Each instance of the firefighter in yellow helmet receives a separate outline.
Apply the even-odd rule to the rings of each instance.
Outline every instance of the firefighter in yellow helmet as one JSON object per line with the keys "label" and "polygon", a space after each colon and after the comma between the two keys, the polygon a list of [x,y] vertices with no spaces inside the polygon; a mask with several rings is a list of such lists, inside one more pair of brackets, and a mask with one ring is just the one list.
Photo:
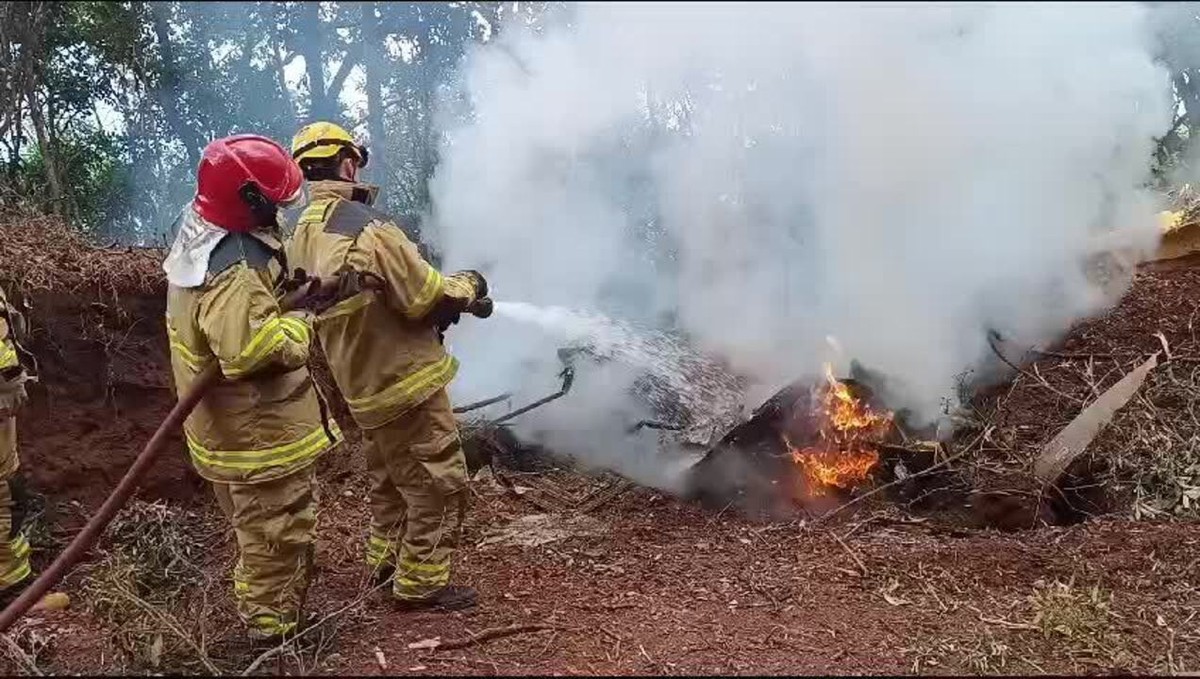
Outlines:
{"label": "firefighter in yellow helmet", "polygon": [[400,224],[412,228],[412,220],[398,221],[372,207],[378,187],[357,182],[357,171],[368,161],[368,153],[340,126],[320,121],[302,128],[293,138],[293,154],[309,181],[310,204],[294,220],[288,251],[290,264],[322,278],[353,271],[376,279],[382,289],[363,289],[319,314],[314,326],[338,387],[367,440],[365,453],[370,481],[371,528],[366,547],[366,560],[383,582],[392,578],[392,593],[401,609],[462,609],[476,604],[474,588],[449,585],[451,558],[457,546],[468,498],[466,462],[446,388],[456,373],[458,362],[444,351],[440,334],[488,293],[485,280],[475,271],[445,276],[426,260]]}
{"label": "firefighter in yellow helmet", "polygon": [[169,279],[166,319],[174,380],[180,396],[215,361],[224,378],[207,392],[183,427],[194,468],[211,483],[218,503],[233,525],[240,554],[233,573],[235,601],[253,640],[271,642],[293,635],[303,623],[303,607],[312,574],[316,507],[313,462],[341,439],[335,424],[327,421],[307,365],[311,340],[311,314],[304,311],[281,313],[275,291],[286,276],[276,218],[278,208],[300,198],[304,179],[285,148],[257,135],[239,135],[214,141],[205,148],[198,172],[196,197],[181,218],[178,235],[163,265]]}
{"label": "firefighter in yellow helmet", "polygon": [[23,340],[25,321],[20,311],[10,305],[4,293],[0,290],[0,605],[8,605],[28,583],[31,572],[30,559],[31,548],[22,526],[27,500],[22,479],[18,472],[19,462],[15,413],[27,402],[26,382],[37,380],[28,373],[21,360],[23,352],[17,352]]}

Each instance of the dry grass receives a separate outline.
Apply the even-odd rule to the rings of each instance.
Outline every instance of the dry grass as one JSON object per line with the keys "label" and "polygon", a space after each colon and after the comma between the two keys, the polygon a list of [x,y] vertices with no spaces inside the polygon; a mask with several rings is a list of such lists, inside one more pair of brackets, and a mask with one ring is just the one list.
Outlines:
{"label": "dry grass", "polygon": [[88,612],[109,625],[112,630],[108,640],[120,671],[205,671],[219,673],[206,652],[208,607],[207,592],[211,585],[201,568],[203,557],[211,547],[215,537],[202,517],[164,502],[150,503],[134,500],[113,522],[99,560],[88,568],[83,584],[83,601]]}
{"label": "dry grass", "polygon": [[1113,462],[1108,480],[1114,487],[1125,490],[1130,500],[1132,514],[1137,518],[1162,518],[1172,516],[1200,520],[1200,364],[1168,364],[1152,373],[1143,389],[1117,417],[1096,445],[1097,452]]}
{"label": "dry grass", "polygon": [[1109,636],[1109,626],[1111,615],[1110,597],[1097,586],[1089,588],[1078,588],[1073,581],[1066,582],[1039,583],[1030,597],[1030,602],[1033,613],[1032,623],[1048,638],[1057,637],[1086,645],[1102,642]]}
{"label": "dry grass", "polygon": [[1045,638],[1052,639],[1076,664],[1095,665],[1107,668],[1128,667],[1132,664],[1145,665],[1147,661],[1135,657],[1128,648],[1128,639],[1117,627],[1111,594],[1097,586],[1079,587],[1073,579],[1065,583],[1057,581],[1047,583],[1039,581],[1029,599],[1033,624]]}
{"label": "dry grass", "polygon": [[0,261],[4,261],[3,282],[29,292],[49,291],[76,294],[101,290],[112,295],[145,293],[165,287],[165,277],[160,268],[163,251],[151,248],[130,248],[98,247],[88,242],[83,234],[55,217],[36,217],[0,215],[0,230],[5,235],[0,241]]}

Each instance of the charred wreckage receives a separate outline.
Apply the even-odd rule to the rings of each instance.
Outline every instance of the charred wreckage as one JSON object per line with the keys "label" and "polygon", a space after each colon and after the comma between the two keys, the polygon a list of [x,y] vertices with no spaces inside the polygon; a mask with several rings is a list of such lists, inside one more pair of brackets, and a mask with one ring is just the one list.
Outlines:
{"label": "charred wreckage", "polygon": [[[838,378],[828,364],[821,378],[797,380],[785,386],[748,414],[738,409],[717,415],[688,408],[666,381],[647,373],[636,383],[634,395],[643,400],[657,418],[630,422],[624,433],[629,437],[657,434],[664,461],[682,456],[688,463],[676,492],[684,499],[718,511],[733,508],[749,516],[824,518],[870,497],[921,512],[948,511],[962,514],[968,524],[1012,529],[1030,526],[1029,514],[1053,524],[1081,521],[1097,501],[1086,493],[1087,481],[1065,472],[1033,507],[1012,507],[1013,499],[975,491],[968,476],[951,464],[961,456],[938,441],[933,427],[913,425],[910,412],[889,410],[886,404],[894,401],[887,378],[851,360],[849,377]],[[590,512],[636,485],[613,471],[597,473],[582,492],[556,480],[554,471],[583,471],[572,459],[517,435],[510,425],[518,417],[569,395],[578,370],[588,363],[599,364],[611,359],[584,346],[559,349],[561,387],[555,392],[492,419],[476,414],[489,407],[512,399],[509,393],[458,408],[470,475],[475,476],[487,466],[496,480],[546,511]]]}
{"label": "charred wreckage", "polygon": [[[849,500],[865,489],[887,483],[895,499],[918,505],[936,504],[962,483],[946,474],[929,474],[930,468],[944,460],[944,449],[930,439],[931,433],[907,426],[905,414],[886,410],[877,394],[885,384],[881,377],[852,362],[852,378],[837,379],[829,366],[820,381],[800,380],[785,386],[752,412],[699,413],[673,396],[670,384],[648,373],[637,382],[636,393],[658,417],[629,423],[624,434],[643,437],[655,431],[664,456],[691,457],[679,492],[686,499],[719,509],[733,505],[745,512],[782,516],[801,510],[810,514]],[[603,472],[599,487],[575,499],[547,478],[535,479],[539,472],[573,467],[571,459],[518,436],[510,425],[515,418],[569,395],[581,362],[602,363],[609,359],[583,346],[559,349],[561,387],[554,393],[491,419],[476,414],[488,407],[511,400],[511,393],[458,407],[470,475],[474,476],[486,466],[500,483],[512,489],[510,474],[521,474],[523,483],[542,491],[539,507],[549,510],[590,510],[600,501],[634,485],[613,472]]]}

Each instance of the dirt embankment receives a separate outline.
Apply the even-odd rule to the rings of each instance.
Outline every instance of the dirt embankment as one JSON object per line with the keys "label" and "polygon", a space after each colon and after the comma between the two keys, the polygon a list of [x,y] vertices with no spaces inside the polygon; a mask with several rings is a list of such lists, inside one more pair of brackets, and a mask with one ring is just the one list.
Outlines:
{"label": "dirt embankment", "polygon": [[[11,300],[28,300],[31,335],[28,348],[37,357],[40,383],[31,387],[29,407],[18,417],[21,464],[34,490],[62,501],[76,500],[86,507],[95,506],[111,490],[175,401],[168,365],[168,348],[163,323],[166,285],[160,267],[162,253],[155,249],[95,247],[57,220],[48,219],[0,221],[4,236],[0,241],[0,281]],[[151,472],[144,485],[144,495],[188,500],[202,486],[183,456],[182,439],[177,433],[172,441],[174,448]]]}

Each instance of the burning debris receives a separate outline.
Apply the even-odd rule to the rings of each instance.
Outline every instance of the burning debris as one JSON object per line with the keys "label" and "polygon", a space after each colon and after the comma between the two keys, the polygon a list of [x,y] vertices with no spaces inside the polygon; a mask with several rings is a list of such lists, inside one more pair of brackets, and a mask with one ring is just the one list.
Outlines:
{"label": "burning debris", "polygon": [[935,508],[965,497],[961,476],[946,469],[942,446],[930,439],[933,432],[911,426],[907,411],[894,411],[886,407],[887,383],[883,377],[851,361],[850,377],[838,378],[827,364],[821,380],[801,380],[790,384],[753,412],[750,418],[728,432],[690,471],[684,496],[717,509],[733,505],[750,514],[790,516],[799,511],[820,515],[886,487],[889,499],[917,508]]}
{"label": "burning debris", "polygon": [[[782,435],[782,439],[793,460],[803,471],[804,490],[812,496],[821,496],[834,488],[848,490],[867,480],[879,463],[878,442],[886,438],[893,426],[894,414],[890,412],[878,412],[862,400],[853,396],[848,385],[834,377],[831,365],[825,364],[825,382],[816,387],[817,393],[811,402],[816,406],[809,412],[794,412]],[[815,430],[815,441],[810,442],[798,437],[809,435]]]}
{"label": "burning debris", "polygon": [[[933,432],[912,426],[908,411],[893,411],[885,405],[894,401],[886,378],[851,361],[850,377],[839,378],[827,363],[820,378],[797,381],[780,390],[744,420],[731,427],[710,446],[697,445],[696,433],[711,426],[711,420],[696,428],[697,414],[670,399],[669,385],[648,378],[641,384],[656,416],[666,421],[643,420],[625,430],[628,436],[640,436],[655,429],[664,466],[671,455],[682,452],[690,467],[683,473],[682,496],[717,509],[733,506],[748,514],[794,516],[798,511],[813,516],[836,512],[874,496],[919,511],[968,511],[958,519],[970,524],[1012,529],[1044,523],[1070,523],[1081,512],[1069,506],[1084,496],[1073,487],[1094,488],[1090,475],[1082,480],[1044,483],[1051,496],[1038,502],[1038,494],[1016,497],[973,488],[970,473],[951,464],[968,451],[953,454],[933,439]],[[572,459],[522,439],[501,422],[561,397],[569,390],[577,359],[604,360],[583,350],[561,350],[564,384],[559,392],[495,420],[464,427],[471,472],[489,464],[502,485],[511,486],[499,469],[537,475],[540,480],[524,477],[526,500],[545,511],[588,512],[626,491],[633,482],[609,471],[583,489],[570,489],[557,477],[594,476],[576,465]],[[698,462],[689,451],[702,448]]]}
{"label": "burning debris", "polygon": [[837,379],[828,366],[824,378],[817,383],[801,380],[788,385],[755,410],[748,419],[729,431],[690,471],[686,496],[712,506],[740,505],[745,511],[777,514],[793,514],[797,508],[843,497],[872,482],[881,467],[881,444],[897,440],[896,415],[877,404],[866,385],[854,379]]}

